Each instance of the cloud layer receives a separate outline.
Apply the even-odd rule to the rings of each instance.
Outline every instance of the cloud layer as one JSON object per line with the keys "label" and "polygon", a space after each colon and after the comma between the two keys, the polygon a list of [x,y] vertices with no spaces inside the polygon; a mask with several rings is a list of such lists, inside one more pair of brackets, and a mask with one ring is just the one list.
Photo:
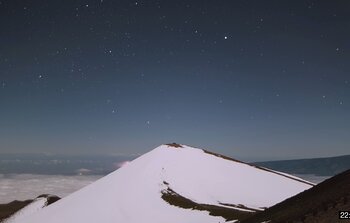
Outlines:
{"label": "cloud layer", "polygon": [[66,196],[79,189],[93,182],[102,177],[102,175],[75,176],[51,175],[44,175],[22,174],[6,175],[0,174],[0,203],[6,203],[10,202],[14,200],[19,200],[32,199],[42,194],[53,194],[62,197]]}

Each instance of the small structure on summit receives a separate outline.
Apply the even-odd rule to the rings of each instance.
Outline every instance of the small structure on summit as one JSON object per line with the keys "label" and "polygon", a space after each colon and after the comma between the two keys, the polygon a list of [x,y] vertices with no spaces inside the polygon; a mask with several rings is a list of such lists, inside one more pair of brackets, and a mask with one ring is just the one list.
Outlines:
{"label": "small structure on summit", "polygon": [[167,144],[164,144],[170,147],[178,148],[182,148],[184,147],[180,144],[176,143],[171,143]]}

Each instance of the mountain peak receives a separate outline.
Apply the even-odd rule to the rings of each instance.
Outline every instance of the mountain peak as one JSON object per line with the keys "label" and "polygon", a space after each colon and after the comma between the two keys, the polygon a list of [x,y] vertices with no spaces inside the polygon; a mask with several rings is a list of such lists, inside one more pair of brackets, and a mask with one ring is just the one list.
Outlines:
{"label": "mountain peak", "polygon": [[106,176],[84,188],[37,212],[25,219],[20,219],[14,223],[58,223],[65,222],[69,223],[78,222],[92,223],[97,222],[111,223],[116,222],[133,223],[140,222],[167,223],[190,222],[215,223],[240,219],[254,212],[263,210],[311,187],[308,183],[293,177],[287,177],[282,173],[257,168],[248,164],[205,150],[176,143],[171,143],[162,145],[132,161],[127,165]]}

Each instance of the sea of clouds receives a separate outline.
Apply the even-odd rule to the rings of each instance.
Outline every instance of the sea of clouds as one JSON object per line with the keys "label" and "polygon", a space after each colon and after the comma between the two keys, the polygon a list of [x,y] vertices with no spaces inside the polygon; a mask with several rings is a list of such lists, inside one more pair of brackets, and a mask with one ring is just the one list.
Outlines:
{"label": "sea of clouds", "polygon": [[14,200],[21,200],[32,199],[42,194],[51,194],[56,195],[62,198],[68,195],[97,180],[104,176],[100,175],[74,176],[54,175],[45,175],[23,174],[12,174],[8,175],[0,174],[0,203],[6,203],[10,202]]}

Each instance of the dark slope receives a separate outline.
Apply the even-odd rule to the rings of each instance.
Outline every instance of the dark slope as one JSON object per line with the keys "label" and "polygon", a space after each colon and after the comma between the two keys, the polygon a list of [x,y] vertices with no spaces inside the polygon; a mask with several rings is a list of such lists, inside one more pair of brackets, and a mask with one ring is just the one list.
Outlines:
{"label": "dark slope", "polygon": [[33,200],[18,201],[16,200],[6,204],[0,204],[0,222],[1,222],[5,219],[9,217],[13,214],[21,209],[32,202]]}
{"label": "dark slope", "polygon": [[320,176],[333,176],[346,170],[350,169],[350,154],[345,156],[332,157],[324,158],[302,159],[294,160],[269,161],[265,162],[258,162],[254,163],[254,164],[268,168],[292,174],[312,174]]}
{"label": "dark slope", "polygon": [[350,220],[338,220],[338,212],[341,210],[350,210],[350,170],[348,170],[331,178],[319,184],[312,188],[301,193],[278,204],[269,208],[262,212],[258,213],[253,216],[241,221],[241,223],[259,223],[265,221],[272,220],[268,223],[282,223],[293,222],[297,223],[301,222],[308,223],[329,223],[346,222]]}

